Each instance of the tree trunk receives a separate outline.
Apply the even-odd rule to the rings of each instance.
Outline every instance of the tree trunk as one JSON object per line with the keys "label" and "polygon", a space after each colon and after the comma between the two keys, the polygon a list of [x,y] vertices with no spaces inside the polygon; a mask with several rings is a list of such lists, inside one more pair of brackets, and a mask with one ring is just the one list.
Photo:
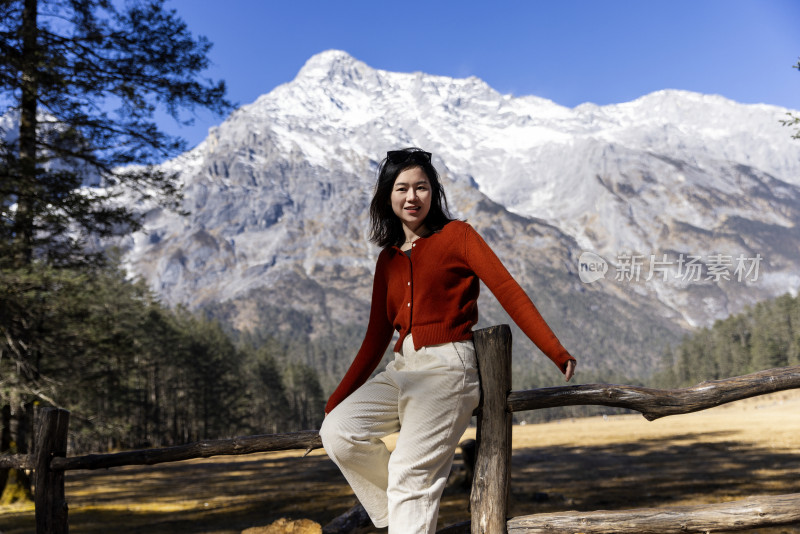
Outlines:
{"label": "tree trunk", "polygon": [[[10,423],[11,415],[10,405],[7,404],[2,406],[0,413],[0,454],[6,453],[10,453],[11,437]],[[9,468],[0,468],[0,494],[2,494],[9,476]]]}
{"label": "tree trunk", "polygon": [[25,0],[21,25],[21,32],[23,41],[19,134],[19,177],[17,208],[15,215],[14,256],[14,266],[23,268],[31,263],[33,252],[35,207],[37,186],[36,167],[37,105],[38,99],[38,80],[37,72],[39,56],[37,41],[38,35],[37,20],[38,0]]}
{"label": "tree trunk", "polygon": [[33,427],[34,423],[34,404],[30,402],[20,407],[20,410],[17,415],[16,441],[17,447],[18,454],[26,454],[30,452],[32,448],[34,431]]}
{"label": "tree trunk", "polygon": [[[27,439],[27,413],[24,407],[18,407],[17,414],[12,414],[11,405],[5,405],[2,410],[3,429],[2,434],[2,450],[15,454],[19,453],[17,457],[22,457],[28,452]],[[32,501],[31,480],[23,469],[15,468],[0,469],[0,505],[8,505],[23,501]],[[11,440],[12,436],[16,436],[16,440]]]}

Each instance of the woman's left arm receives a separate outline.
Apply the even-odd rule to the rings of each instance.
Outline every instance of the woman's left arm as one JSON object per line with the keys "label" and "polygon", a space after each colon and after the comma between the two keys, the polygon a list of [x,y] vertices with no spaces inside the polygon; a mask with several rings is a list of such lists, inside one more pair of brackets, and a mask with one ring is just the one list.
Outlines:
{"label": "woman's left arm", "polygon": [[494,252],[477,232],[468,224],[465,239],[465,255],[470,268],[487,286],[514,321],[542,352],[556,364],[569,381],[574,373],[576,361],[562,345],[527,294],[510,274]]}

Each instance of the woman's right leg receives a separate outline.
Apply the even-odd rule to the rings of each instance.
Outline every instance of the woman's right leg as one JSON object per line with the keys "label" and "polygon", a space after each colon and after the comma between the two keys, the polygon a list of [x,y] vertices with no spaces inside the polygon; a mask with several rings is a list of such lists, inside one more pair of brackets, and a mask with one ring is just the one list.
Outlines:
{"label": "woman's right leg", "polygon": [[381,438],[399,430],[398,405],[398,387],[384,371],[367,382],[343,401],[326,416],[319,433],[326,453],[338,466],[376,527],[388,526],[388,506],[387,497],[389,452]]}

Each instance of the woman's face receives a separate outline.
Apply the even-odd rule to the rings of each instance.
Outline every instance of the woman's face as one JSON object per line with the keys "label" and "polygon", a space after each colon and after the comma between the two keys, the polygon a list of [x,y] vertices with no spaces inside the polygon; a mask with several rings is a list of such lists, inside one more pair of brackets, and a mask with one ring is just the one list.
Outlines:
{"label": "woman's face", "polygon": [[432,196],[431,187],[427,176],[421,167],[411,167],[402,171],[395,180],[391,195],[391,204],[393,211],[405,227],[412,231],[416,231],[423,223],[430,210]]}

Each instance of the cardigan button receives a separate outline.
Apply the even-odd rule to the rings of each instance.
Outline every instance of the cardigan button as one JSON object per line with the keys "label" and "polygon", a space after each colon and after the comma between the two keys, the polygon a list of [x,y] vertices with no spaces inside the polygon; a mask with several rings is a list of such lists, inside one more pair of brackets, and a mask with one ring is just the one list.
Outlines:
{"label": "cardigan button", "polygon": [[407,305],[409,308],[411,305],[410,301]]}
{"label": "cardigan button", "polygon": [[411,284],[410,280],[407,284],[409,287]]}

